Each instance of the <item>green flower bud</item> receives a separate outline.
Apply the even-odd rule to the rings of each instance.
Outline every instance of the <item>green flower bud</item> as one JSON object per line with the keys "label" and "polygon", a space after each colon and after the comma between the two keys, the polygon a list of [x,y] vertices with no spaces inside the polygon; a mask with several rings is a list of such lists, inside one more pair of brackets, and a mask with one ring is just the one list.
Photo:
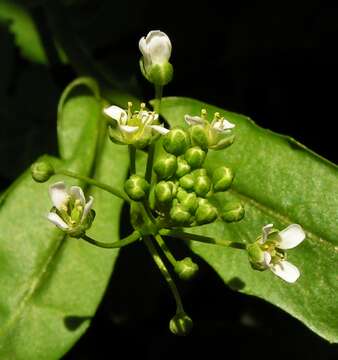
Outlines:
{"label": "green flower bud", "polygon": [[156,161],[154,165],[154,170],[156,173],[159,179],[168,179],[172,177],[175,173],[177,168],[177,160],[175,156],[171,154],[162,154]]}
{"label": "green flower bud", "polygon": [[170,320],[169,327],[170,331],[174,334],[180,336],[184,336],[188,335],[191,331],[193,326],[193,323],[190,317],[183,312],[179,312]]}
{"label": "green flower bud", "polygon": [[211,182],[208,176],[199,176],[195,179],[194,186],[194,190],[197,195],[201,197],[205,197],[207,195],[211,188]]}
{"label": "green flower bud", "polygon": [[155,194],[157,201],[161,202],[162,203],[168,203],[172,201],[175,191],[175,186],[173,182],[169,182],[161,181],[155,185]]}
{"label": "green flower bud", "polygon": [[224,166],[217,168],[214,172],[212,177],[213,185],[214,192],[218,192],[225,191],[230,187],[234,177],[233,173],[231,169]]}
{"label": "green flower bud", "polygon": [[149,191],[150,187],[149,183],[144,179],[144,177],[137,175],[133,175],[125,182],[124,187],[124,189],[127,194],[132,200],[136,201],[140,201],[144,199],[147,195]]}
{"label": "green flower bud", "polygon": [[190,173],[193,175],[194,179],[197,179],[199,177],[204,177],[202,176],[207,177],[208,175],[207,170],[205,168],[201,168],[199,169],[194,170]]}
{"label": "green flower bud", "polygon": [[183,226],[188,225],[192,222],[192,217],[188,210],[182,205],[178,203],[177,203],[171,208],[170,213],[170,217],[175,224],[179,226]]}
{"label": "green flower bud", "polygon": [[223,221],[228,222],[234,222],[239,221],[244,217],[245,211],[244,207],[241,202],[236,201],[233,201],[226,203],[223,207],[221,212],[220,215]]}
{"label": "green flower bud", "polygon": [[48,161],[44,160],[45,161],[39,161],[32,164],[31,169],[31,173],[32,177],[36,182],[40,182],[40,183],[48,181],[51,176],[55,174],[55,172],[53,166]]}
{"label": "green flower bud", "polygon": [[177,160],[177,166],[176,175],[179,179],[180,178],[185,175],[189,173],[190,173],[191,169],[190,165],[181,157],[178,157]]}
{"label": "green flower bud", "polygon": [[176,273],[181,280],[189,280],[193,278],[197,273],[199,269],[198,265],[192,261],[191,257],[187,257],[183,259],[176,262],[175,269],[174,269]]}
{"label": "green flower bud", "polygon": [[186,158],[185,159],[192,169],[200,168],[202,165],[204,161],[206,156],[206,152],[204,151],[199,147],[195,146],[195,147],[190,148],[186,151],[184,157]]}
{"label": "green flower bud", "polygon": [[177,199],[179,200],[180,204],[184,206],[191,214],[194,214],[198,206],[198,202],[197,197],[195,193],[189,193],[182,189],[179,189],[177,193]]}
{"label": "green flower bud", "polygon": [[194,146],[198,146],[202,148],[205,151],[209,150],[208,149],[208,137],[207,132],[204,125],[194,125],[189,128],[189,132],[191,139],[191,141]]}
{"label": "green flower bud", "polygon": [[184,154],[187,149],[190,145],[190,139],[188,133],[182,129],[178,128],[175,128],[171,130],[163,137],[163,146],[166,151],[177,156]]}
{"label": "green flower bud", "polygon": [[149,67],[147,73],[143,70],[144,68],[140,62],[140,65],[141,71],[148,81],[156,85],[162,86],[166,85],[172,80],[173,76],[173,67],[169,62],[165,62],[161,64],[156,64]]}
{"label": "green flower bud", "polygon": [[264,252],[261,248],[259,244],[256,242],[251,244],[247,245],[247,250],[250,263],[253,269],[261,271],[263,271],[267,269],[267,267],[264,260]]}
{"label": "green flower bud", "polygon": [[195,180],[193,176],[194,175],[188,174],[180,178],[179,183],[182,188],[189,191],[190,189],[191,191],[194,187]]}
{"label": "green flower bud", "polygon": [[210,223],[214,222],[217,218],[218,215],[215,207],[209,203],[206,203],[199,205],[195,214],[195,218],[198,225],[201,225]]}

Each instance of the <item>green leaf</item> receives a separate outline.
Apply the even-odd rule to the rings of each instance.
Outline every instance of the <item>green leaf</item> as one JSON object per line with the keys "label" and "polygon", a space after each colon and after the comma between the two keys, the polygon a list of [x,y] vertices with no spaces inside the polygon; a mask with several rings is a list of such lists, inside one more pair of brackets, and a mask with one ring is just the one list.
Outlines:
{"label": "green leaf", "polygon": [[[337,311],[338,269],[338,239],[337,235],[338,197],[337,189],[338,179],[337,167],[306,148],[290,137],[279,135],[259,127],[247,117],[220,109],[195,100],[183,98],[165,98],[161,104],[162,114],[172,126],[179,125],[184,126],[184,114],[199,115],[201,108],[206,108],[210,116],[217,111],[224,115],[227,119],[236,125],[234,132],[236,136],[235,142],[230,148],[220,151],[209,151],[206,166],[211,169],[224,164],[231,167],[236,173],[234,184],[228,195],[244,202],[246,210],[246,217],[239,223],[227,224],[220,221],[200,228],[196,228],[196,233],[226,240],[252,242],[260,235],[262,226],[272,222],[277,228],[282,229],[290,223],[299,223],[305,228],[307,238],[300,246],[288,252],[288,259],[300,269],[302,277],[294,284],[288,284],[275,276],[270,271],[260,272],[251,269],[245,252],[238,250],[191,242],[191,248],[208,262],[228,285],[247,294],[258,296],[283,309],[304,323],[315,332],[331,342],[338,342],[338,322]],[[224,200],[224,195],[217,198],[220,203]]]}
{"label": "green leaf", "polygon": [[10,32],[14,33],[16,45],[20,48],[22,56],[31,61],[42,64],[47,64],[47,59],[38,32],[31,16],[25,7],[10,0],[0,0],[0,23],[9,24]]}
{"label": "green leaf", "polygon": [[[0,358],[21,360],[58,359],[69,349],[88,327],[106,288],[118,251],[114,249],[105,249],[97,248],[81,240],[67,237],[44,218],[52,206],[48,196],[48,184],[63,179],[68,185],[77,184],[70,178],[53,177],[49,183],[40,184],[34,183],[27,170],[1,197],[0,214]],[[59,121],[58,134],[62,159],[48,158],[56,167],[62,167],[85,174],[91,173],[99,180],[115,186],[122,186],[129,158],[124,148],[113,144],[102,133],[103,125],[101,100],[89,91],[79,91],[73,87],[63,102],[64,110],[59,113]],[[99,241],[113,242],[118,240],[121,200],[95,188],[88,188],[86,193],[91,193],[95,200],[94,206],[97,216],[88,234]],[[83,85],[87,82],[78,80],[77,84]]]}

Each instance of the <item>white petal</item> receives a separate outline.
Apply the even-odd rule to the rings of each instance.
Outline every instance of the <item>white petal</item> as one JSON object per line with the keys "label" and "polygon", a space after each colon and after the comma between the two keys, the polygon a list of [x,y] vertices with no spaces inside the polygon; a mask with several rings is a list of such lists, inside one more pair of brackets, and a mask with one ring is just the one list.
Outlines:
{"label": "white petal", "polygon": [[70,189],[70,193],[74,198],[76,200],[80,200],[82,206],[84,206],[86,201],[85,198],[83,191],[79,186],[72,186]]}
{"label": "white petal", "polygon": [[191,126],[193,125],[204,124],[204,120],[200,117],[199,116],[195,116],[185,115],[184,118],[187,124]]}
{"label": "white petal", "polygon": [[300,273],[297,267],[289,262],[285,260],[283,260],[278,263],[270,267],[271,271],[276,275],[286,281],[286,282],[293,283],[299,278],[300,274]]}
{"label": "white petal", "polygon": [[130,133],[134,133],[134,132],[138,131],[139,127],[137,126],[121,125],[119,127],[122,132]]}
{"label": "white petal", "polygon": [[168,61],[170,57],[172,48],[171,43],[169,37],[165,33],[158,30],[148,32],[146,39],[146,44],[147,46],[146,51],[150,57],[152,64],[161,64]]}
{"label": "white petal", "polygon": [[273,227],[273,224],[268,224],[264,226],[263,225],[262,232],[262,243],[265,243],[267,240],[269,234]]}
{"label": "white petal", "polygon": [[163,125],[150,125],[150,127],[162,135],[163,135],[167,134],[170,130],[165,128]]}
{"label": "white petal", "polygon": [[67,192],[65,183],[61,181],[54,184],[49,187],[49,191],[50,197],[54,206],[58,209],[60,210],[63,205],[68,202],[69,197],[68,192]]}
{"label": "white petal", "polygon": [[63,230],[67,230],[69,227],[61,218],[60,216],[53,212],[49,212],[47,216],[48,220],[52,222],[52,223],[58,227]]}
{"label": "white petal", "polygon": [[125,110],[124,110],[117,106],[114,105],[104,109],[103,112],[108,116],[115,120],[119,123],[123,123],[126,121],[127,121],[128,116]]}
{"label": "white petal", "polygon": [[265,251],[263,253],[264,258],[263,261],[264,265],[268,268],[270,264],[271,260],[271,256],[269,252]]}
{"label": "white petal", "polygon": [[92,196],[89,196],[89,199],[84,208],[84,209],[81,221],[83,221],[85,219],[92,207],[94,199]]}
{"label": "white petal", "polygon": [[223,118],[221,119],[216,121],[212,123],[212,127],[216,130],[222,132],[224,132],[231,129],[235,127],[235,124],[234,124]]}
{"label": "white petal", "polygon": [[290,249],[295,247],[301,243],[305,238],[305,233],[300,225],[296,224],[292,224],[283,230],[279,232],[280,240],[280,241],[277,247],[281,249]]}

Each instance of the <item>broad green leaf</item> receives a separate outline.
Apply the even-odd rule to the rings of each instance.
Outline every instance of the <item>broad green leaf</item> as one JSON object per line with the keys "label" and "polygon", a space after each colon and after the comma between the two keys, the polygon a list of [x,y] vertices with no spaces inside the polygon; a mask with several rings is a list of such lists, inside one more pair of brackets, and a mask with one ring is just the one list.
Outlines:
{"label": "broad green leaf", "polygon": [[[184,125],[184,114],[199,115],[201,108],[206,108],[211,117],[216,110],[236,125],[234,132],[236,136],[235,142],[230,148],[220,151],[209,151],[207,163],[209,170],[224,164],[233,168],[236,174],[234,183],[229,195],[244,202],[246,210],[246,217],[239,223],[228,224],[218,221],[212,225],[196,228],[197,233],[228,240],[251,242],[260,234],[263,225],[270,223],[281,229],[292,223],[299,223],[305,228],[307,238],[300,246],[288,252],[288,259],[300,269],[302,275],[296,283],[291,285],[276,277],[270,271],[260,272],[252,270],[248,262],[246,253],[239,250],[191,242],[191,248],[211,265],[227,284],[247,294],[258,296],[278,306],[300,320],[316,333],[331,342],[338,342],[338,306],[337,302],[338,278],[338,225],[338,176],[337,167],[309,150],[291,138],[279,135],[258,126],[249,118],[191,99],[181,98],[165,98],[162,103],[162,113],[171,126]],[[224,195],[217,198],[221,204]]]}
{"label": "broad green leaf", "polygon": [[[46,184],[37,184],[32,181],[29,172],[25,172],[1,198],[0,213],[0,358],[21,360],[58,359],[68,350],[87,328],[103,295],[117,255],[117,250],[97,248],[83,241],[66,237],[54,226],[47,221],[45,217],[51,206],[48,196],[48,184],[62,179],[57,176]],[[96,99],[90,91],[79,93],[73,88],[64,104],[64,112],[59,118],[60,123],[58,134],[61,154],[68,159],[49,158],[54,165],[72,169],[83,174],[91,173],[100,180],[115,186],[121,186],[125,175],[128,158],[125,149],[112,144],[106,137],[101,137],[100,130],[102,122],[101,101]],[[87,192],[93,194],[95,201],[94,208],[98,214],[88,234],[99,241],[113,242],[118,240],[121,200],[99,190],[88,187]],[[77,184],[72,179],[62,178],[68,185]],[[73,130],[73,138],[66,124]]]}

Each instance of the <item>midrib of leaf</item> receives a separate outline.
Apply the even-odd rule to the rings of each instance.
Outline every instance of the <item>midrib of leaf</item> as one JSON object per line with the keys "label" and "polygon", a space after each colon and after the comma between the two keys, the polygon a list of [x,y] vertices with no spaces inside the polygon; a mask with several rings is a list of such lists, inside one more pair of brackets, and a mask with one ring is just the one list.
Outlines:
{"label": "midrib of leaf", "polygon": [[[233,185],[230,191],[232,193],[240,198],[244,201],[252,205],[260,211],[270,216],[276,218],[280,222],[286,225],[288,225],[294,221],[291,218],[277,211],[258,201],[252,197],[241,192],[234,187],[237,187]],[[338,253],[338,247],[334,245],[328,240],[321,237],[309,230],[303,227],[307,235],[307,238],[311,240],[314,244],[319,243],[324,246],[326,246],[328,250]]]}
{"label": "midrib of leaf", "polygon": [[45,261],[43,261],[39,269],[31,278],[28,282],[28,285],[21,300],[12,315],[4,325],[0,335],[5,335],[16,323],[20,316],[23,312],[29,303],[36,291],[42,283],[43,279],[48,272],[49,266],[53,261],[56,255],[62,247],[65,242],[66,236],[64,235],[59,241],[55,241],[56,244],[52,247],[46,257]]}

